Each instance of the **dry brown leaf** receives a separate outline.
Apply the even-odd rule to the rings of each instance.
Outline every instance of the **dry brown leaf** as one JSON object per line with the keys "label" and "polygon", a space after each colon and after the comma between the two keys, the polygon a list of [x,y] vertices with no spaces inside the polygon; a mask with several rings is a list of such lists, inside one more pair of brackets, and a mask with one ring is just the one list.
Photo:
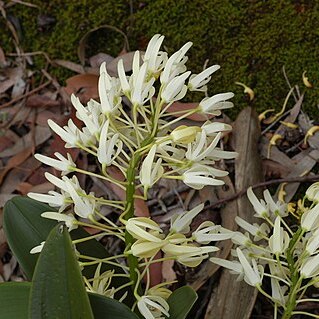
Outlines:
{"label": "dry brown leaf", "polygon": [[37,146],[43,143],[48,139],[49,139],[51,135],[51,131],[48,127],[44,127],[36,126],[34,136],[32,130],[27,134],[19,139],[15,144],[14,146],[1,152],[0,154],[0,158],[9,157],[13,156],[13,155],[17,154],[26,148],[30,147],[33,143],[33,136],[35,142],[35,146]]}
{"label": "dry brown leaf", "polygon": [[[309,152],[309,150],[307,150],[300,153],[302,154],[297,157],[302,157],[302,159],[295,165],[295,169],[289,174],[288,174],[287,178],[307,175],[313,168],[319,160],[319,150],[313,150]],[[293,197],[297,191],[300,184],[301,183],[288,183],[284,188],[285,193],[286,193],[284,198],[286,202],[289,202]],[[281,186],[279,185],[276,192],[276,196],[278,197],[278,194]]]}
{"label": "dry brown leaf", "polygon": [[31,188],[30,188],[29,192],[41,193],[45,194],[49,192],[50,191],[55,189],[55,186],[49,182],[44,182],[44,183],[36,185]]}
{"label": "dry brown leaf", "polygon": [[168,282],[175,281],[177,278],[177,276],[173,268],[175,261],[173,260],[166,260],[162,262],[162,277],[164,282]]}
{"label": "dry brown leaf", "polygon": [[8,174],[4,182],[0,188],[0,193],[11,193],[15,191],[17,187],[18,184],[27,180],[30,175],[34,172],[38,172],[41,165],[42,164],[38,161],[32,156],[30,156],[27,160],[22,163],[17,167],[12,169]]}
{"label": "dry brown leaf", "polygon": [[[251,108],[246,108],[239,114],[234,126],[234,133],[236,149],[239,155],[235,163],[236,192],[240,191],[251,185],[255,184],[262,181],[262,170],[261,161],[258,150],[258,140],[260,135],[260,131],[258,117],[255,111]],[[213,294],[208,306],[205,319],[214,319],[218,318],[229,319],[237,318],[244,319],[250,318],[251,312],[254,306],[257,294],[257,289],[248,285],[243,281],[237,282],[235,276],[229,274],[229,270],[223,269],[219,284],[216,290]],[[247,197],[242,197],[237,200],[238,210],[238,215],[249,222],[253,222],[253,216],[254,212]]]}
{"label": "dry brown leaf", "polygon": [[128,72],[132,70],[132,65],[133,59],[135,52],[129,52],[119,56],[111,61],[110,63],[106,65],[106,68],[108,72],[111,76],[118,76],[117,67],[119,61],[123,59],[123,63],[125,72]]}
{"label": "dry brown leaf", "polygon": [[57,59],[52,61],[53,63],[59,66],[61,66],[77,73],[82,74],[86,73],[82,65],[69,61],[65,60]]}
{"label": "dry brown leaf", "polygon": [[3,49],[0,47],[0,67],[4,67],[8,64],[7,63]]}
{"label": "dry brown leaf", "polygon": [[98,91],[98,76],[94,74],[80,74],[67,79],[66,82],[67,86],[65,88],[65,92],[69,95],[74,94],[79,97],[82,102],[83,103],[87,103],[91,98],[93,99],[97,99],[99,98]]}
{"label": "dry brown leaf", "polygon": [[115,58],[108,54],[100,52],[100,53],[97,54],[89,58],[89,62],[92,68],[96,68],[98,69],[103,62],[105,62],[107,66]]}
{"label": "dry brown leaf", "polygon": [[11,147],[13,145],[13,141],[8,137],[4,135],[0,136],[0,152],[1,152],[6,149]]}
{"label": "dry brown leaf", "polygon": [[17,67],[15,68],[8,68],[4,70],[2,76],[6,79],[2,81],[0,83],[0,94],[5,92],[6,91],[16,83],[23,75],[23,71],[22,67]]}
{"label": "dry brown leaf", "polygon": [[1,193],[0,196],[0,208],[4,207],[4,206],[8,200],[12,199],[14,197],[18,195],[15,194]]}
{"label": "dry brown leaf", "polygon": [[57,107],[61,105],[60,101],[54,100],[45,95],[36,94],[29,97],[26,102],[26,106],[31,108],[50,107]]}
{"label": "dry brown leaf", "polygon": [[2,183],[5,177],[10,170],[18,166],[26,160],[32,153],[32,147],[27,147],[29,148],[24,149],[20,152],[11,157],[8,161],[5,167],[1,170],[0,175],[0,185],[2,185]]}

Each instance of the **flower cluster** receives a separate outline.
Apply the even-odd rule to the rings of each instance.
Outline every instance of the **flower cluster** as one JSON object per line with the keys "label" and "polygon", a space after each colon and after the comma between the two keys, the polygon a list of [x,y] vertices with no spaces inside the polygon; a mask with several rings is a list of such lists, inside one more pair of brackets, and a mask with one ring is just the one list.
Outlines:
{"label": "flower cluster", "polygon": [[[268,190],[264,191],[264,200],[258,200],[250,187],[247,191],[247,195],[256,212],[255,217],[262,219],[260,223],[251,224],[239,217],[235,217],[237,223],[246,233],[232,232],[232,241],[237,247],[232,254],[234,258],[230,261],[212,257],[211,261],[224,267],[245,280],[249,285],[254,286],[274,303],[275,318],[279,307],[283,308],[284,313],[282,318],[289,318],[295,314],[310,315],[305,312],[295,310],[296,305],[309,300],[305,297],[308,287],[313,286],[319,287],[319,182],[309,187],[303,200],[299,202],[298,210],[302,215],[298,229],[290,228],[286,218],[291,210],[291,206],[281,202],[274,202]],[[264,277],[270,278],[271,286],[271,293],[266,292],[262,286]],[[306,200],[311,202],[310,207],[305,207]]]}
{"label": "flower cluster", "polygon": [[171,258],[188,267],[196,267],[205,259],[209,257],[209,253],[218,251],[218,248],[212,245],[206,246],[199,246],[211,243],[210,242],[229,239],[231,236],[230,232],[221,233],[222,229],[221,225],[216,225],[210,221],[205,221],[192,233],[190,237],[185,236],[191,231],[189,226],[191,222],[200,212],[205,205],[201,204],[191,210],[173,217],[168,234],[165,236],[159,225],[151,219],[143,217],[137,217],[129,219],[126,224],[126,229],[136,240],[131,248],[131,252],[135,257],[148,258],[154,257],[161,249],[167,258]]}
{"label": "flower cluster", "polygon": [[[200,189],[207,185],[223,185],[221,178],[229,173],[215,166],[219,160],[234,158],[237,153],[223,150],[219,145],[223,133],[231,130],[230,125],[210,121],[215,116],[221,115],[221,110],[234,106],[229,100],[233,97],[233,92],[222,93],[207,97],[207,85],[213,73],[219,69],[218,65],[212,65],[198,74],[192,74],[186,68],[187,52],[193,43],[188,42],[171,56],[160,50],[164,37],[156,34],[150,41],[145,53],[136,51],[132,63],[132,73],[128,77],[122,60],[117,64],[118,77],[111,77],[107,71],[106,64],[102,62],[98,84],[99,101],[90,100],[85,107],[77,97],[71,95],[71,101],[76,110],[76,117],[84,124],[78,128],[71,118],[63,128],[52,120],[48,121],[49,126],[65,143],[65,148],[77,148],[89,154],[96,162],[100,170],[96,172],[80,169],[69,154],[65,157],[59,153],[55,153],[55,159],[37,153],[37,159],[61,172],[61,178],[48,173],[44,175],[58,189],[47,194],[28,193],[29,197],[47,203],[58,211],[44,212],[43,217],[64,222],[70,231],[80,225],[89,227],[102,231],[99,235],[115,236],[124,242],[125,248],[122,255],[112,258],[127,258],[129,272],[130,284],[133,288],[140,285],[136,278],[142,278],[149,264],[140,262],[146,259],[152,260],[158,251],[162,250],[168,258],[174,258],[184,265],[195,267],[217,249],[212,246],[201,246],[213,241],[229,238],[228,234],[221,234],[220,227],[210,222],[205,222],[187,238],[190,221],[201,211],[202,205],[179,216],[172,223],[169,232],[166,237],[157,223],[146,217],[135,217],[134,201],[137,189],[143,189],[143,198],[147,199],[149,189],[160,179],[176,179],[195,189]],[[84,174],[116,185],[127,193],[124,201],[95,196],[93,192],[87,192],[80,184],[75,174]],[[163,297],[149,292],[148,287],[142,297],[135,293],[138,309],[147,318],[160,318],[158,314],[150,316],[148,310],[155,309],[164,315],[168,315],[168,305],[162,301]],[[86,279],[88,289],[114,297],[110,282],[111,272],[100,274],[99,269],[96,273],[97,280]],[[184,98],[188,91],[205,92],[205,97],[192,109],[172,111],[173,103]],[[195,113],[200,114],[206,121],[201,125],[191,126],[179,125],[180,121]],[[103,206],[111,207],[121,213],[119,220],[114,222],[103,215]],[[124,178],[115,179],[110,168],[118,170]],[[85,260],[81,260],[81,265],[85,267]],[[111,258],[102,262],[111,263]],[[140,275],[136,277],[136,268]]]}

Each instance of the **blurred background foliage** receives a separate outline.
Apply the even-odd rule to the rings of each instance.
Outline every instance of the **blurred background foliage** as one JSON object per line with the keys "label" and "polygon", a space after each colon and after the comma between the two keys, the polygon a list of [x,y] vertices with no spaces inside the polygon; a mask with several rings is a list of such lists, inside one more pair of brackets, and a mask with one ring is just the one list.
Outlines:
{"label": "blurred background foliage", "polygon": [[[20,44],[25,52],[42,50],[47,53],[51,59],[63,59],[79,63],[77,53],[79,42],[85,33],[94,28],[106,24],[115,26],[127,34],[131,50],[144,49],[152,34],[159,33],[166,35],[164,46],[171,53],[188,41],[192,41],[194,45],[190,52],[188,66],[194,72],[200,72],[208,58],[208,65],[220,64],[223,69],[214,75],[209,94],[231,91],[236,93],[234,100],[238,110],[248,104],[248,98],[243,93],[242,87],[235,85],[235,81],[243,82],[254,90],[256,97],[252,104],[260,111],[271,108],[280,109],[289,89],[282,72],[283,65],[292,85],[298,84],[302,91],[306,89],[305,111],[313,115],[318,112],[319,58],[318,42],[319,38],[319,1],[257,0],[244,1],[240,0],[212,0],[208,1],[198,0],[146,0],[142,1],[112,0],[55,0],[51,1],[29,0],[37,9],[16,3],[6,9],[7,17],[16,27],[20,40]],[[87,57],[103,51],[117,57],[123,46],[123,39],[118,33],[100,30],[90,37],[87,50]],[[0,44],[6,53],[14,52],[14,47],[10,33],[3,18],[0,22]],[[49,70],[62,83],[72,73],[58,66]],[[308,90],[302,82],[302,74],[305,70],[314,87]],[[38,69],[45,61],[41,56],[33,59]]]}

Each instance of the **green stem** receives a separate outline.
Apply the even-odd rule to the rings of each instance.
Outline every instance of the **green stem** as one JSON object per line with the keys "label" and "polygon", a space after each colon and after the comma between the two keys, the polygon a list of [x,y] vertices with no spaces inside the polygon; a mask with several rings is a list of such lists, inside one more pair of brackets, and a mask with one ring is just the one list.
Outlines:
{"label": "green stem", "polygon": [[302,236],[303,235],[303,231],[301,226],[293,236],[289,244],[289,246],[287,250],[287,256],[288,266],[290,271],[291,277],[291,281],[290,290],[288,295],[288,299],[287,303],[282,319],[288,319],[292,317],[294,309],[295,309],[296,305],[297,294],[302,282],[302,277],[299,277],[298,270],[296,267],[293,254],[295,246]]}

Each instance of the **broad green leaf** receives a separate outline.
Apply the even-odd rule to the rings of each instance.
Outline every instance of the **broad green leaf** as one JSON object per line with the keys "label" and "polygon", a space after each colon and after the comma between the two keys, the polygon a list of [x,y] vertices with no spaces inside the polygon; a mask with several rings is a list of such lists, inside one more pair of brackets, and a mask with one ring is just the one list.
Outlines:
{"label": "broad green leaf", "polygon": [[[4,228],[9,245],[15,256],[18,260],[21,266],[30,280],[32,279],[34,269],[39,254],[29,254],[30,250],[34,247],[45,241],[50,231],[58,222],[41,217],[41,213],[48,211],[55,211],[52,207],[29,198],[20,196],[17,196],[7,202],[4,209]],[[102,259],[110,256],[107,252],[103,245],[94,239],[84,242],[77,245],[77,249],[81,254]],[[76,239],[90,236],[84,229],[80,228],[71,232],[72,239]],[[85,268],[83,274],[89,277],[93,275],[95,270],[95,266]],[[117,268],[115,272],[121,272],[121,268]],[[111,267],[105,267],[103,270],[111,269]]]}
{"label": "broad green leaf", "polygon": [[46,241],[38,260],[34,273],[30,296],[30,303],[29,314],[32,319],[60,318],[77,319],[93,319],[93,314],[90,305],[87,293],[85,289],[81,273],[69,233],[65,227],[61,225],[57,225],[51,231]]}
{"label": "broad green leaf", "polygon": [[[41,214],[46,211],[55,211],[52,207],[34,200],[27,197],[17,196],[6,203],[4,213],[4,227],[9,245],[21,266],[25,272],[30,281],[33,275],[34,270],[39,254],[31,254],[29,253],[32,248],[38,245],[47,238],[50,231],[57,223],[57,222],[41,217]],[[103,245],[94,239],[77,244],[77,249],[81,254],[102,259],[110,256]],[[73,240],[90,236],[83,228],[78,228],[70,233]],[[84,267],[82,274],[88,278],[93,277],[97,265]],[[128,279],[121,277],[115,277],[112,281],[112,286],[117,287],[127,283]],[[118,267],[103,264],[101,271],[105,271],[110,269],[114,269],[116,273],[123,273],[122,269]],[[133,296],[130,288],[129,293],[124,302],[131,306],[133,303]],[[119,297],[120,292],[116,297]]]}
{"label": "broad green leaf", "polygon": [[29,280],[31,280],[38,256],[37,254],[30,254],[30,250],[34,247],[38,245],[43,241],[45,241],[50,231],[57,223],[54,221],[43,218],[39,215],[45,211],[52,210],[52,208],[47,205],[41,203],[26,197],[17,196],[7,202],[4,208],[4,229],[10,248],[17,259]]}
{"label": "broad green leaf", "polygon": [[134,313],[124,304],[116,300],[102,296],[97,294],[89,293],[90,302],[94,315],[94,319],[139,319],[139,317]]}
{"label": "broad green leaf", "polygon": [[1,306],[0,313],[0,319],[8,319],[12,318],[17,319],[27,319],[28,317],[29,291],[30,292],[31,283],[25,282],[9,282],[5,283],[0,283],[0,302]]}
{"label": "broad green leaf", "polygon": [[190,287],[189,286],[185,286],[175,290],[170,296],[167,301],[170,307],[169,314],[170,312],[170,319],[185,319],[187,315],[191,309],[197,299],[197,295],[195,291]]}

